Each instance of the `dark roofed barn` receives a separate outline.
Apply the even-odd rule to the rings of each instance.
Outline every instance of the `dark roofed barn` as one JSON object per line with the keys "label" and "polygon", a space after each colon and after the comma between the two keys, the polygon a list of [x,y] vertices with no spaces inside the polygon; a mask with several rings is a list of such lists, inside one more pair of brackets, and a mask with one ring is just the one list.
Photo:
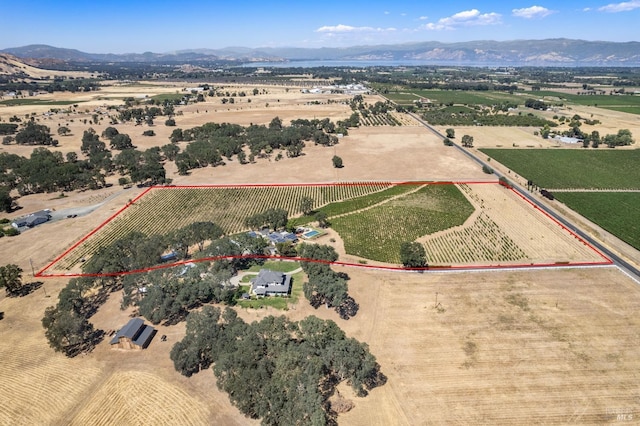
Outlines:
{"label": "dark roofed barn", "polygon": [[118,345],[119,348],[126,349],[143,349],[147,347],[157,332],[152,326],[144,324],[144,321],[140,318],[133,318],[123,327],[119,330],[110,342],[111,345]]}

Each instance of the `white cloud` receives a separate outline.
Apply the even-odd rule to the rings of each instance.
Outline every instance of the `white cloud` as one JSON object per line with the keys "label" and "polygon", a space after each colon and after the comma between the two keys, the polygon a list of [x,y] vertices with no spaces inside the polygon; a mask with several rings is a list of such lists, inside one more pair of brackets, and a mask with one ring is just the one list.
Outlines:
{"label": "white cloud", "polygon": [[588,12],[592,10],[590,7],[587,7],[583,9],[583,12]]}
{"label": "white cloud", "polygon": [[598,11],[615,13],[618,12],[630,11],[635,9],[640,8],[640,0],[633,0],[625,2],[617,3],[612,3],[602,7],[598,8]]}
{"label": "white cloud", "polygon": [[389,11],[385,11],[384,13],[385,15],[389,15],[391,13]]}
{"label": "white cloud", "polygon": [[359,27],[350,26],[348,25],[339,24],[334,26],[323,26],[317,29],[316,32],[325,33],[344,33],[367,32],[385,32],[396,31],[396,29],[391,27],[389,28],[377,28],[365,26]]}
{"label": "white cloud", "polygon": [[421,16],[417,19],[422,20],[427,20],[429,19],[428,16]]}
{"label": "white cloud", "polygon": [[548,9],[540,6],[535,5],[527,8],[513,9],[512,12],[513,16],[529,19],[538,18],[542,18],[554,13],[554,11]]}
{"label": "white cloud", "polygon": [[435,23],[428,23],[423,27],[430,30],[451,30],[460,27],[487,25],[493,25],[501,23],[501,15],[497,13],[489,13],[481,14],[476,8],[471,10],[463,11],[446,18],[442,18]]}

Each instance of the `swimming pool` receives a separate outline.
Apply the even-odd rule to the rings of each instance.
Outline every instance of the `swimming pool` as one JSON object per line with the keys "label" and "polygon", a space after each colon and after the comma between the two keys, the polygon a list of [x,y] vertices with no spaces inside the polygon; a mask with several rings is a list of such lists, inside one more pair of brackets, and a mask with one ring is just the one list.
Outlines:
{"label": "swimming pool", "polygon": [[316,230],[310,230],[312,231],[308,231],[302,235],[304,236],[302,237],[309,239],[314,237],[320,234],[320,232]]}

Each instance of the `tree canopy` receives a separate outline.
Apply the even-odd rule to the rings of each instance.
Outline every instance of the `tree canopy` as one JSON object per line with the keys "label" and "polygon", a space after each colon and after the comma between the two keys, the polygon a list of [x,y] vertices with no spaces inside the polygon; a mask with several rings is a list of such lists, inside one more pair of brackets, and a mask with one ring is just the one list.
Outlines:
{"label": "tree canopy", "polygon": [[45,125],[36,124],[34,121],[28,121],[25,125],[15,136],[15,140],[17,144],[26,145],[49,145],[56,146],[59,142],[52,138],[49,127]]}
{"label": "tree canopy", "polygon": [[22,274],[23,270],[17,265],[13,264],[8,264],[0,267],[0,288],[4,287],[7,294],[13,295],[18,293],[22,286]]}
{"label": "tree canopy", "polygon": [[403,242],[400,247],[400,254],[401,262],[405,267],[414,268],[418,268],[427,266],[426,252],[424,246],[417,242]]}
{"label": "tree canopy", "polygon": [[345,381],[350,384],[358,396],[366,396],[369,390],[386,382],[386,378],[380,371],[380,367],[366,345],[346,336],[333,321],[324,321],[312,316],[298,322],[293,322],[284,317],[269,316],[260,321],[248,324],[238,317],[235,311],[227,309],[223,313],[217,308],[206,306],[199,312],[193,312],[188,315],[185,338],[174,345],[170,355],[176,370],[187,376],[212,366],[218,387],[228,393],[232,402],[248,417],[261,420],[265,425],[294,424],[324,424],[334,421],[337,414],[329,409],[328,399],[340,382]]}

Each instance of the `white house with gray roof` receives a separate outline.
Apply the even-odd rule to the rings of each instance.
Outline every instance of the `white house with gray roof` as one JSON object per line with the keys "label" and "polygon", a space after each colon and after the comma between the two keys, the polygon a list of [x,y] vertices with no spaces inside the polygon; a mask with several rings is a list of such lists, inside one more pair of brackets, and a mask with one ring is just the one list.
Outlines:
{"label": "white house with gray roof", "polygon": [[266,269],[261,269],[256,277],[251,280],[251,292],[258,297],[273,296],[289,296],[291,289],[291,276],[283,273]]}

